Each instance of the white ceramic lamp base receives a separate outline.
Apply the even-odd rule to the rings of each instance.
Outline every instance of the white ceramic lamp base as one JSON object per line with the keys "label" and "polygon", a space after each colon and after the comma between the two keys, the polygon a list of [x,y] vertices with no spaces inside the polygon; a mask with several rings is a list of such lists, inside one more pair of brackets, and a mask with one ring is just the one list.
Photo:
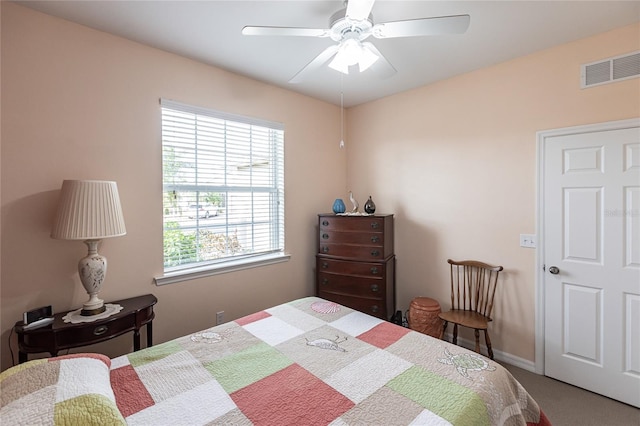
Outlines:
{"label": "white ceramic lamp base", "polygon": [[100,240],[87,240],[83,242],[88,246],[88,255],[80,260],[78,264],[78,270],[82,284],[89,295],[89,300],[83,304],[81,315],[86,316],[98,315],[106,311],[103,300],[97,296],[100,290],[106,274],[107,264],[106,258],[97,253],[97,248]]}

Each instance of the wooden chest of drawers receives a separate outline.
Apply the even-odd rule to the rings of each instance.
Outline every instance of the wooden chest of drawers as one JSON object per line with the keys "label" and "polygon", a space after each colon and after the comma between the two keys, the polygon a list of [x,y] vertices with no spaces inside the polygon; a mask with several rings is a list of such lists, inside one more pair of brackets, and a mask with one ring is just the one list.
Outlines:
{"label": "wooden chest of drawers", "polygon": [[393,221],[393,215],[349,216],[339,216],[332,214],[319,214],[319,232],[318,253],[316,257],[316,292],[317,296],[387,320],[393,315],[395,306],[395,267]]}

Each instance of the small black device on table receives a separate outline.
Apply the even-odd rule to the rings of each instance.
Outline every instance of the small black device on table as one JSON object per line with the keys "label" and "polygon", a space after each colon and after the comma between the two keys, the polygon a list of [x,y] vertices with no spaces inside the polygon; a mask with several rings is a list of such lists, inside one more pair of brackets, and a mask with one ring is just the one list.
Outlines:
{"label": "small black device on table", "polygon": [[153,306],[158,302],[155,296],[149,294],[147,295],[111,302],[122,306],[122,310],[108,317],[89,322],[77,323],[65,323],[62,318],[71,311],[54,314],[49,324],[43,326],[33,327],[23,321],[16,322],[14,329],[18,337],[19,357],[19,363],[27,362],[28,353],[38,353],[47,352],[54,356],[61,350],[80,347],[105,341],[131,331],[134,331],[134,351],[140,350],[140,328],[146,324],[147,330],[147,347],[152,346],[152,322],[155,316]]}
{"label": "small black device on table", "polygon": [[53,315],[52,306],[48,305],[29,311],[25,312],[23,315],[23,329],[25,330],[37,328],[42,326],[47,325],[53,322]]}

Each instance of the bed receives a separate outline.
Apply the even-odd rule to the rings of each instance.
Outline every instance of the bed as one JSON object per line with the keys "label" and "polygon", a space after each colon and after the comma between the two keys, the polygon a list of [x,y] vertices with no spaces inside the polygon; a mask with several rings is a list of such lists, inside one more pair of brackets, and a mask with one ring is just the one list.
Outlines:
{"label": "bed", "polygon": [[77,354],[32,361],[11,368],[0,374],[1,390],[0,424],[32,424],[228,425],[544,425],[550,424],[534,400],[508,371],[495,362],[468,350],[319,298],[309,297],[283,304],[227,323],[142,350],[111,359],[99,354]]}

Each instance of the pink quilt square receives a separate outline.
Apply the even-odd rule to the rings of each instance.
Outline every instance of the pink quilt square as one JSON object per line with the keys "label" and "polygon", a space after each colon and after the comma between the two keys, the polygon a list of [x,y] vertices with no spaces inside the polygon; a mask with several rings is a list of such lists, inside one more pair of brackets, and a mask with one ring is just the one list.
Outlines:
{"label": "pink quilt square", "polygon": [[353,407],[354,403],[336,390],[319,379],[297,364],[294,364],[235,392],[231,396],[238,407],[255,425],[326,425]]}
{"label": "pink quilt square", "polygon": [[261,311],[235,320],[235,322],[241,326],[266,318],[270,317],[272,315],[264,311]]}
{"label": "pink quilt square", "polygon": [[154,401],[144,385],[135,370],[131,365],[128,365],[112,370],[110,374],[111,385],[115,395],[117,407],[125,418],[146,408],[154,405]]}
{"label": "pink quilt square", "polygon": [[410,330],[406,328],[398,326],[394,324],[386,322],[382,322],[368,331],[356,337],[359,339],[377,347],[383,349],[394,343],[408,333]]}

